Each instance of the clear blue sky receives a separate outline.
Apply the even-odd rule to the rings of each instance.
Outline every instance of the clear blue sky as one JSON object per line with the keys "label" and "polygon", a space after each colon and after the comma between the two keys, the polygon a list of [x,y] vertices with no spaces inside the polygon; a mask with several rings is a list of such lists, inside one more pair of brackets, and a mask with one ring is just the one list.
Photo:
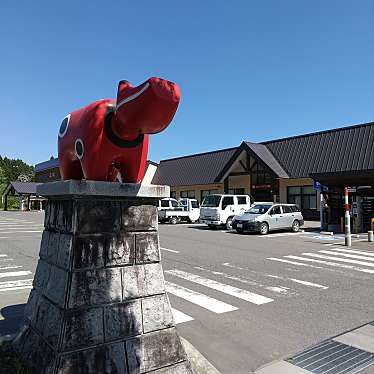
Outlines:
{"label": "clear blue sky", "polygon": [[179,83],[182,95],[180,106],[173,122],[165,131],[150,138],[149,158],[155,161],[166,158],[236,146],[243,140],[260,141],[360,123],[374,121],[374,2],[370,0],[351,1],[337,0],[286,0],[258,1],[246,0],[224,1],[216,0],[192,1],[24,1],[2,0],[0,7],[0,154],[34,164],[57,154],[57,133],[64,114],[100,98],[115,97],[117,82],[124,78],[137,85],[151,76],[160,76]]}

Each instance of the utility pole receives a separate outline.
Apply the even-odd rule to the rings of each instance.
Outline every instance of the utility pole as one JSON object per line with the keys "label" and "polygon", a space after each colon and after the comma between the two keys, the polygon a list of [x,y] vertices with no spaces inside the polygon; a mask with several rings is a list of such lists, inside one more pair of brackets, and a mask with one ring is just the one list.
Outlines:
{"label": "utility pole", "polygon": [[345,246],[351,246],[351,239],[350,220],[349,204],[348,195],[348,187],[345,187],[344,190],[344,195],[345,219]]}

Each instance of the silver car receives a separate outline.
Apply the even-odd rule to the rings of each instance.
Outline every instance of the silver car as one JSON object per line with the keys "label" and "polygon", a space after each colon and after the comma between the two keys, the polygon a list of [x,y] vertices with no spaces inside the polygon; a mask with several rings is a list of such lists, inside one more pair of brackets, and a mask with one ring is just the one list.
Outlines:
{"label": "silver car", "polygon": [[294,232],[299,231],[300,227],[304,225],[304,219],[297,205],[293,204],[269,203],[264,203],[254,203],[248,210],[241,214],[234,217],[232,226],[238,233],[242,233],[246,231],[259,232],[263,235],[266,235],[271,230],[290,229]]}

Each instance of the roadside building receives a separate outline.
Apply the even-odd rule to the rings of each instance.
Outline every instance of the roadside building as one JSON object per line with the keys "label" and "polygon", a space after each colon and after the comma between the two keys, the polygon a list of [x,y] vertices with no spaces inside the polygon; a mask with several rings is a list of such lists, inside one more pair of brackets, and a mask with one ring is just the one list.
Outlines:
{"label": "roadside building", "polygon": [[[323,223],[327,229],[338,231],[342,229],[343,207],[343,191],[345,186],[350,186],[350,203],[353,220],[352,232],[365,231],[370,229],[374,215],[374,122],[258,143],[244,141],[237,147],[163,160],[158,165],[149,161],[143,183],[164,184],[171,187],[171,197],[178,198],[186,197],[195,198],[202,202],[205,196],[216,193],[249,194],[253,201],[267,201],[297,203],[306,219],[320,220],[320,206],[323,210]],[[36,182],[59,179],[58,159],[35,165]]]}
{"label": "roadside building", "polygon": [[32,210],[30,209],[42,210],[45,199],[42,197],[37,195],[36,188],[39,183],[31,182],[26,182],[14,181],[9,183],[5,189],[2,194],[2,204],[4,211],[8,210],[8,200],[9,196],[16,196],[19,200],[19,204],[20,210]]}
{"label": "roadside building", "polygon": [[193,197],[202,201],[205,195],[212,193],[224,193],[249,194],[254,201],[268,201],[294,203],[299,204],[305,219],[320,219],[320,194],[318,190],[322,189],[323,200],[322,207],[324,211],[326,228],[336,231],[341,230],[343,213],[343,188],[350,185],[350,198],[353,220],[353,232],[369,229],[374,215],[374,122],[351,126],[259,143],[254,143],[245,141],[238,147],[166,160],[161,161],[152,183],[171,185],[171,196],[176,198],[185,197]]}

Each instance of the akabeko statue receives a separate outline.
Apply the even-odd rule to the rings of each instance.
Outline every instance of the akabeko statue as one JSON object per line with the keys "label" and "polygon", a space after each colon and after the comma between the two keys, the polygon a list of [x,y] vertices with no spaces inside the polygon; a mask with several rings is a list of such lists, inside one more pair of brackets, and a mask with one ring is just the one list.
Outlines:
{"label": "akabeko statue", "polygon": [[67,115],[62,122],[59,132],[58,145],[58,153],[62,180],[75,179],[83,179],[103,181],[115,181],[119,172],[123,182],[138,183],[143,179],[147,157],[148,145],[148,134],[155,134],[165,129],[171,121],[178,107],[180,97],[178,85],[159,78],[151,78],[135,88],[128,81],[121,81],[118,86],[117,100],[107,99],[96,101]]}

